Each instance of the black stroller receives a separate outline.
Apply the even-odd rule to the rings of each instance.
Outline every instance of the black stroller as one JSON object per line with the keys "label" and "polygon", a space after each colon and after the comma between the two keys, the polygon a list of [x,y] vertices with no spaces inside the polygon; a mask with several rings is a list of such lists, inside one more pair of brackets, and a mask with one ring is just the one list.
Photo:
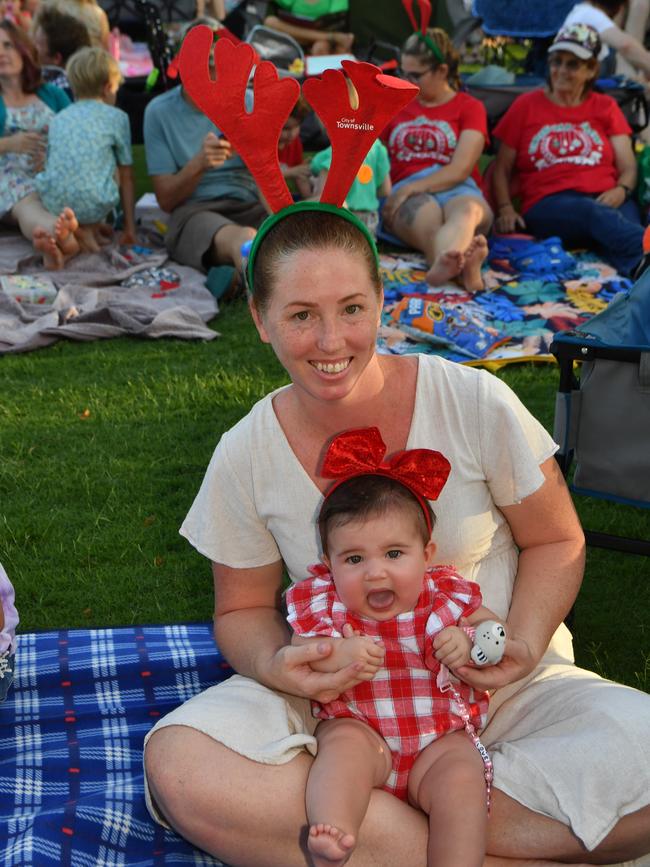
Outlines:
{"label": "black stroller", "polygon": [[[614,298],[605,310],[586,323],[580,332],[565,332],[557,334],[550,348],[560,365],[560,383],[556,401],[554,439],[561,445],[557,457],[564,474],[568,475],[575,460],[571,489],[576,494],[608,500],[624,505],[650,509],[650,269],[646,269],[629,293],[622,293]],[[586,531],[587,544],[650,556],[650,519],[645,540]],[[581,377],[575,377],[574,366],[578,362]]]}

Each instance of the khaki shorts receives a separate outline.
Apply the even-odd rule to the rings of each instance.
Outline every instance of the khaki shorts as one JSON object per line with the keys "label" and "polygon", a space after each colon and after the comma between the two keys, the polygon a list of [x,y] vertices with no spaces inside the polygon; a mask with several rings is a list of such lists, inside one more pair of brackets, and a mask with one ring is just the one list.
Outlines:
{"label": "khaki shorts", "polygon": [[211,263],[204,262],[204,256],[210,249],[215,235],[223,226],[233,224],[257,228],[269,214],[260,202],[244,202],[240,200],[224,198],[206,201],[190,202],[175,209],[171,215],[167,232],[165,236],[165,243],[171,257],[177,262],[206,272]]}

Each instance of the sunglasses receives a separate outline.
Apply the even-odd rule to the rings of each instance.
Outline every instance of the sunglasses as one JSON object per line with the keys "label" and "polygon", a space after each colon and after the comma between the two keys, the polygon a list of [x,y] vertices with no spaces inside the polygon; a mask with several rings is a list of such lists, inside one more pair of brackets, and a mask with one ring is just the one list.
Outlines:
{"label": "sunglasses", "polygon": [[570,71],[576,71],[584,65],[584,62],[576,58],[565,60],[556,56],[552,56],[548,62],[550,67],[559,68],[563,67]]}
{"label": "sunglasses", "polygon": [[399,77],[404,80],[417,85],[424,76],[433,71],[434,70],[430,68],[418,73],[412,72],[400,71]]}

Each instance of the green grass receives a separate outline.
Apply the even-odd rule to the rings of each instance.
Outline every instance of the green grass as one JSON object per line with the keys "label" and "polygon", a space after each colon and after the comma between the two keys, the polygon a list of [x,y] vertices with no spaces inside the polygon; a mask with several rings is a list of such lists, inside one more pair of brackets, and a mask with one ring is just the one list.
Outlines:
{"label": "green grass", "polygon": [[[225,307],[211,325],[223,336],[207,343],[126,338],[88,343],[60,342],[40,352],[0,358],[0,559],[15,585],[22,630],[48,629],[204,620],[211,618],[213,599],[209,565],[177,532],[196,492],[216,442],[262,395],[286,381],[286,375],[267,346],[260,344],[243,302]],[[578,662],[604,674],[650,692],[650,559],[593,549],[589,551],[585,583],[577,604],[574,627]],[[558,370],[553,365],[511,365],[499,373],[546,426],[551,429]],[[583,501],[578,504],[585,524],[593,529],[648,537],[648,515],[645,511]]]}

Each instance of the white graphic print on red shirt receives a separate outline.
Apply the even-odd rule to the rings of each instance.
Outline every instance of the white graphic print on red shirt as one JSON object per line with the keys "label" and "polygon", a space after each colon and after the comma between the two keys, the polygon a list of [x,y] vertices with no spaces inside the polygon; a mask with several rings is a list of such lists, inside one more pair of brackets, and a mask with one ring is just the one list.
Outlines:
{"label": "white graphic print on red shirt", "polygon": [[580,124],[567,123],[547,124],[531,139],[528,150],[536,170],[540,170],[563,163],[593,166],[597,165],[602,161],[604,144],[602,137],[587,121]]}

